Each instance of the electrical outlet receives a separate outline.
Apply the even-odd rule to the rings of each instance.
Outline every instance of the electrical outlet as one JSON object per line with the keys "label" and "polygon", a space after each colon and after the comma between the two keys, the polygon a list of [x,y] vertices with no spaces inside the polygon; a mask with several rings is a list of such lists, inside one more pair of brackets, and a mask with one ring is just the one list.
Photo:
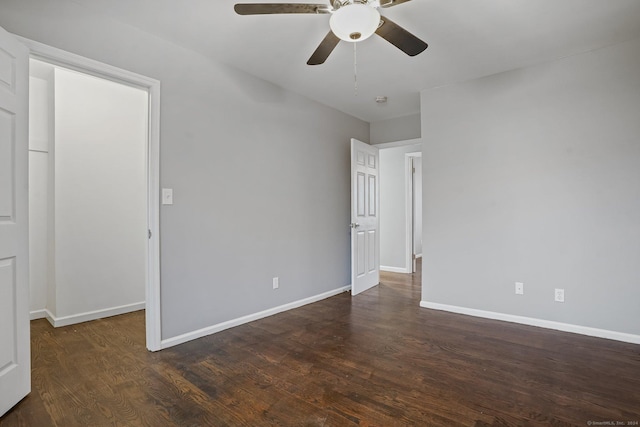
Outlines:
{"label": "electrical outlet", "polygon": [[279,287],[279,279],[278,277],[274,277],[272,281],[273,287],[273,289],[278,289]]}
{"label": "electrical outlet", "polygon": [[555,289],[555,301],[558,302],[564,302],[565,300],[565,298],[564,289]]}
{"label": "electrical outlet", "polygon": [[524,286],[523,282],[515,282],[515,294],[522,295],[524,294]]}

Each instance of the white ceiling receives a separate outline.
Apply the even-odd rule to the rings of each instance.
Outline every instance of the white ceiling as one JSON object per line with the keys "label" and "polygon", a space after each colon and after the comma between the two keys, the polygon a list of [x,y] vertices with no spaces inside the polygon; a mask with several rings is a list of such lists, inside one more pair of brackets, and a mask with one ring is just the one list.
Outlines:
{"label": "white ceiling", "polygon": [[[236,2],[262,2],[257,0],[73,0],[92,9],[223,62],[369,122],[419,113],[419,90],[466,80],[570,55],[640,36],[640,0],[415,0],[380,11],[392,20],[428,43],[430,48],[412,59],[376,35],[357,44],[357,96],[354,90],[354,53],[352,44],[341,42],[324,65],[309,66],[305,63],[328,31],[329,15],[285,15],[239,16],[232,10]],[[328,0],[284,0],[290,3],[328,3]],[[386,105],[375,104],[378,94],[389,97]]]}

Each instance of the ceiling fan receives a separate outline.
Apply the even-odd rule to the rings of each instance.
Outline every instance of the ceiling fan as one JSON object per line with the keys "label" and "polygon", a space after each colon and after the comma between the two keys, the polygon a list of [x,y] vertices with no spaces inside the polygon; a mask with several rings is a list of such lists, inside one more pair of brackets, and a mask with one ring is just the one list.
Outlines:
{"label": "ceiling fan", "polygon": [[366,39],[375,33],[389,42],[410,56],[415,56],[422,52],[428,47],[426,43],[379,13],[378,9],[384,9],[407,2],[411,0],[329,0],[332,4],[272,3],[243,3],[234,5],[234,10],[240,15],[291,14],[331,14],[330,23],[331,29],[307,62],[308,65],[318,65],[324,63],[340,41],[358,42]]}

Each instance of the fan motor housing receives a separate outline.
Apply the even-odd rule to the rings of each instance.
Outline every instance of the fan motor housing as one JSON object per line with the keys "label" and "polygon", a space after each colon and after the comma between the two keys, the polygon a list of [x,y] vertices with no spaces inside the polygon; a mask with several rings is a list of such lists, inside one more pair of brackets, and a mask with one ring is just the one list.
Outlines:
{"label": "fan motor housing", "polygon": [[362,4],[367,5],[372,2],[368,0],[332,0],[332,4],[334,11],[339,9],[341,7],[352,4]]}

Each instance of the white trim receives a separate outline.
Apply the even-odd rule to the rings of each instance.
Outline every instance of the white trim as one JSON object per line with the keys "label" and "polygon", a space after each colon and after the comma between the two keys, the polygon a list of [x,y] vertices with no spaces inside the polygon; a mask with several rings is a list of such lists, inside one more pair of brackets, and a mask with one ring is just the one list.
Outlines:
{"label": "white trim", "polygon": [[30,320],[34,320],[46,318],[47,316],[47,310],[45,309],[40,309],[42,310],[38,310],[30,311]]}
{"label": "white trim", "polygon": [[55,322],[53,314],[47,309],[42,309],[40,310],[35,310],[30,312],[30,320],[46,319],[53,327]]}
{"label": "white trim", "polygon": [[567,332],[625,342],[636,344],[640,344],[640,335],[618,332],[583,326],[563,323],[559,322],[520,316],[455,306],[424,301],[420,301],[420,307],[456,313],[466,315],[515,323]]}
{"label": "white trim", "polygon": [[405,251],[404,258],[405,270],[409,272],[413,272],[413,261],[412,257],[413,253],[413,178],[413,171],[412,158],[407,152],[405,155],[405,199]]}
{"label": "white trim", "polygon": [[49,310],[45,310],[45,316],[54,327],[61,327],[84,322],[118,315],[145,309],[145,302],[140,302],[136,303],[121,306],[98,310],[66,316],[58,317],[54,316]]}
{"label": "white trim", "polygon": [[397,267],[387,266],[382,266],[382,265],[378,268],[382,271],[397,273],[409,273],[408,269],[406,268]]}
{"label": "white trim", "polygon": [[189,341],[210,335],[230,328],[244,324],[270,316],[322,300],[351,290],[351,285],[342,287],[307,298],[296,301],[266,310],[234,319],[214,325],[166,339],[162,340],[161,347],[163,349],[178,345]]}
{"label": "white trim", "polygon": [[16,36],[19,41],[30,49],[30,55],[44,61],[95,76],[145,90],[149,95],[148,161],[148,227],[152,234],[148,244],[147,261],[147,282],[145,286],[146,310],[146,346],[151,351],[160,350],[161,338],[160,272],[159,243],[160,239],[159,216],[159,193],[160,189],[159,168],[160,132],[160,81],[151,78],[90,59],[21,37]]}
{"label": "white trim", "polygon": [[422,138],[418,138],[414,139],[406,140],[390,142],[378,144],[370,144],[380,149],[392,148],[397,147],[413,145],[418,145],[422,144]]}
{"label": "white trim", "polygon": [[38,42],[13,34],[19,42],[27,46],[30,50],[30,56],[44,61],[51,64],[56,65],[116,82],[146,90],[155,85],[160,85],[159,81],[130,71],[119,68],[91,59],[78,55]]}
{"label": "white trim", "polygon": [[416,255],[416,259],[422,258],[422,254],[416,254],[415,257]]}
{"label": "white trim", "polygon": [[148,350],[157,351],[161,349],[161,310],[160,297],[161,293],[160,284],[160,221],[159,217],[160,195],[160,81],[148,87],[149,97],[149,124],[148,173],[148,226],[152,236],[148,241],[147,285],[145,294],[146,304],[145,320],[146,328],[146,345]]}
{"label": "white trim", "polygon": [[35,310],[30,312],[30,319],[31,321],[41,319],[46,319],[53,327],[55,322],[53,314],[47,309],[42,309],[40,310]]}
{"label": "white trim", "polygon": [[414,267],[414,262],[413,258],[414,250],[414,188],[413,177],[414,179],[413,169],[414,167],[412,163],[413,159],[422,157],[422,152],[410,152],[405,154],[405,258],[406,272],[413,273]]}

